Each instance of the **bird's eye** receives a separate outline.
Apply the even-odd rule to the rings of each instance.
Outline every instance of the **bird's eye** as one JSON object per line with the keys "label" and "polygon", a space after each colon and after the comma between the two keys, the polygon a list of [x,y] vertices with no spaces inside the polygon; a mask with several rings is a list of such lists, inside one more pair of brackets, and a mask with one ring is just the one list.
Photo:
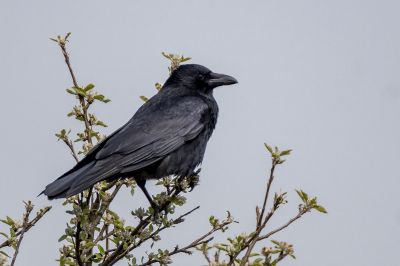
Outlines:
{"label": "bird's eye", "polygon": [[205,78],[205,76],[201,74],[198,75],[198,80],[203,81]]}

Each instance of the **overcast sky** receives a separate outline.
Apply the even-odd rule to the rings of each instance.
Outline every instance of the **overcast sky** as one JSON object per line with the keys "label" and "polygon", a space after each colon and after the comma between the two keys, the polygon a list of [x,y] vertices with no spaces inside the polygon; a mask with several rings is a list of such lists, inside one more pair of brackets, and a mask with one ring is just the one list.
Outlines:
{"label": "overcast sky", "polygon": [[[218,88],[215,95],[220,107],[219,122],[206,151],[200,185],[188,197],[188,204],[178,212],[200,205],[201,209],[171,233],[164,234],[161,248],[167,248],[186,243],[208,230],[208,215],[223,216],[228,209],[240,223],[218,239],[248,231],[254,226],[254,207],[261,203],[270,161],[262,143],[295,149],[293,154],[277,172],[273,189],[289,191],[289,205],[280,209],[271,226],[279,225],[295,214],[298,202],[294,190],[300,188],[317,197],[329,212],[328,216],[312,213],[273,239],[294,243],[297,259],[285,261],[282,265],[334,266],[339,265],[398,265],[400,226],[399,188],[400,112],[400,21],[398,1],[347,0],[325,1],[316,0],[210,1],[67,1],[0,1],[0,28],[1,132],[0,218],[9,215],[19,218],[23,209],[22,200],[32,199],[38,207],[51,204],[54,208],[24,239],[17,265],[55,265],[59,246],[57,240],[63,232],[67,216],[60,200],[49,202],[45,197],[35,197],[48,183],[73,166],[73,161],[65,146],[53,136],[61,128],[75,129],[79,124],[65,116],[75,102],[65,91],[71,82],[59,49],[49,38],[72,31],[69,48],[79,84],[92,83],[113,101],[94,110],[109,126],[104,132],[109,134],[127,121],[142,103],[138,96],[155,94],[154,83],[165,81],[168,62],[160,56],[161,51],[180,53],[193,57],[192,62],[202,64],[215,71],[231,75],[240,80],[238,85]],[[129,219],[129,210],[148,204],[140,192],[133,198],[122,192],[113,206]],[[199,256],[180,256],[174,265],[205,265],[204,260]],[[155,190],[149,183],[149,191]]]}

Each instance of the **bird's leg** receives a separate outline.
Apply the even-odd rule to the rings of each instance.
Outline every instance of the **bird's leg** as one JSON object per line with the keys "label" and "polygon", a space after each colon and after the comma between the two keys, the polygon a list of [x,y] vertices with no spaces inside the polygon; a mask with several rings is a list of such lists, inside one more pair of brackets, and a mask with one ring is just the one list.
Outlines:
{"label": "bird's leg", "polygon": [[189,185],[190,189],[189,192],[193,191],[194,187],[198,185],[199,183],[199,173],[201,172],[201,168],[199,168],[199,169],[192,173],[192,174],[189,179]]}
{"label": "bird's leg", "polygon": [[146,188],[145,189],[146,180],[142,178],[139,178],[135,179],[138,186],[143,192],[148,200],[151,206],[154,210],[154,211],[158,213],[160,211],[160,207],[154,202],[151,196],[148,192]]}

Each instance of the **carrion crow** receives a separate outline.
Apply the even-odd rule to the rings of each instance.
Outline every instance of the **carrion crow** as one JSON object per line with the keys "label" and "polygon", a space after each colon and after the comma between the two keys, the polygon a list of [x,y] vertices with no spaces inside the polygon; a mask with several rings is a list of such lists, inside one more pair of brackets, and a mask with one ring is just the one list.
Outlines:
{"label": "carrion crow", "polygon": [[179,67],[172,73],[158,93],[141,106],[131,119],[124,125],[98,144],[79,162],[70,170],[48,185],[43,192],[50,199],[70,197],[87,189],[103,180],[111,181],[120,178],[134,178],[138,185],[142,189],[152,206],[156,207],[145,187],[146,179],[157,179],[171,175],[183,177],[192,175],[196,167],[202,162],[207,143],[216,125],[218,114],[218,106],[213,96],[213,89],[222,85],[228,85],[237,83],[236,79],[227,75],[214,73],[204,66],[193,64],[186,64]]}

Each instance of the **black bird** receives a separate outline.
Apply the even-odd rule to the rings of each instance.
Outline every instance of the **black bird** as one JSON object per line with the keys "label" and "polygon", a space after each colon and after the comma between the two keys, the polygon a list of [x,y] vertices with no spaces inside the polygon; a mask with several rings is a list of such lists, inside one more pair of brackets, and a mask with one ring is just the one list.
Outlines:
{"label": "black bird", "polygon": [[182,177],[192,175],[196,167],[202,162],[207,143],[216,125],[218,114],[218,106],[213,96],[213,89],[222,85],[228,85],[237,83],[236,79],[227,75],[214,73],[204,66],[193,64],[186,64],[179,67],[171,74],[160,91],[143,105],[138,110],[128,122],[94,147],[89,154],[68,171],[47,186],[43,192],[50,199],[70,197],[87,189],[102,180],[110,181],[119,178],[134,178],[138,185],[142,189],[152,206],[156,207],[145,187],[146,179],[158,179],[170,175],[174,175]]}

